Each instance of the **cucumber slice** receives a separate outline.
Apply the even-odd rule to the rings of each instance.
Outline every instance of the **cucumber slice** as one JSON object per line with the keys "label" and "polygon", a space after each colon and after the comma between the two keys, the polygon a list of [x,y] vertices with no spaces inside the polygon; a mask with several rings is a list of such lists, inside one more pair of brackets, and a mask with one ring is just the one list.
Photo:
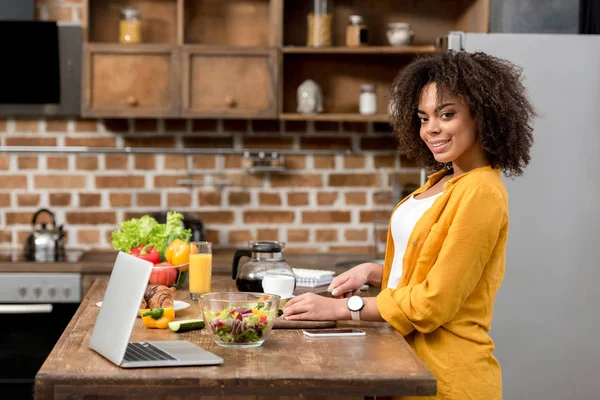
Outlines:
{"label": "cucumber slice", "polygon": [[182,320],[174,321],[168,323],[169,328],[171,331],[179,333],[194,330],[201,329],[205,327],[205,323],[203,319],[190,319],[186,320]]}

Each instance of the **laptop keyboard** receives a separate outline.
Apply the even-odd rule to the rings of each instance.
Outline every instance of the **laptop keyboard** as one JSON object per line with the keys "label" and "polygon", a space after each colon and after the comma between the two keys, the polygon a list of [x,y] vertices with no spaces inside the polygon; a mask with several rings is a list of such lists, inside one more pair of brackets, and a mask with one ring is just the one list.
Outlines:
{"label": "laptop keyboard", "polygon": [[171,356],[150,343],[144,342],[137,342],[135,343],[128,343],[128,344],[124,358],[124,361],[151,361],[174,360],[178,360]]}

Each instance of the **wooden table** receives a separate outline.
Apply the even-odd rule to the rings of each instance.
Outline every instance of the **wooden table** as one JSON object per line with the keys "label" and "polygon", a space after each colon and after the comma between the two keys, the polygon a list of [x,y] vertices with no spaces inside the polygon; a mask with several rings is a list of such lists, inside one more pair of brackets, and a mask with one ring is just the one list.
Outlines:
{"label": "wooden table", "polygon": [[[405,395],[433,395],[436,391],[436,380],[416,356],[402,336],[386,323],[361,322],[339,322],[338,327],[351,326],[366,330],[366,337],[314,339],[305,338],[300,330],[272,330],[263,346],[253,349],[235,349],[218,347],[213,341],[209,328],[180,334],[166,330],[146,329],[138,317],[130,341],[186,339],[223,358],[225,363],[219,366],[128,369],[119,368],[89,348],[89,340],[99,309],[95,304],[103,298],[108,279],[100,277],[94,284],[70,323],[36,376],[35,399],[65,399],[130,398],[136,395],[146,399],[168,398],[173,399],[197,398],[208,399],[269,399],[283,396],[287,399],[300,395],[304,399],[362,399],[366,396]],[[233,281],[224,275],[213,278],[213,291],[236,290]],[[193,304],[188,308],[178,312],[177,319],[198,318],[202,315],[199,305]],[[188,300],[188,291],[179,290],[176,299]]]}

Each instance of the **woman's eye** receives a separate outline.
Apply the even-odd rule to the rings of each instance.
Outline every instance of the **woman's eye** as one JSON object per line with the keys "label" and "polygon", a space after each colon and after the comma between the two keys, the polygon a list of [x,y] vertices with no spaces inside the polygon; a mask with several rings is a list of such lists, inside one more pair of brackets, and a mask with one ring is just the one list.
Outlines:
{"label": "woman's eye", "polygon": [[442,118],[447,119],[451,118],[454,114],[455,113],[447,112],[442,114]]}
{"label": "woman's eye", "polygon": [[424,117],[419,117],[420,123],[422,124],[426,122],[427,122],[428,119]]}

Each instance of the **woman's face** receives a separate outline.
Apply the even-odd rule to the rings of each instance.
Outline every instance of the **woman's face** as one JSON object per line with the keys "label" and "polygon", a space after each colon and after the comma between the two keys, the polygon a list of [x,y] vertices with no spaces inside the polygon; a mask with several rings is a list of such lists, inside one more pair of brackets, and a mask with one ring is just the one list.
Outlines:
{"label": "woman's face", "polygon": [[439,104],[437,97],[437,88],[435,83],[431,83],[423,88],[420,99],[417,113],[420,120],[420,136],[432,152],[436,160],[441,163],[447,163],[451,162],[456,166],[464,165],[467,170],[476,167],[484,157],[483,151],[477,142],[476,124],[466,103],[456,96],[444,94]]}

